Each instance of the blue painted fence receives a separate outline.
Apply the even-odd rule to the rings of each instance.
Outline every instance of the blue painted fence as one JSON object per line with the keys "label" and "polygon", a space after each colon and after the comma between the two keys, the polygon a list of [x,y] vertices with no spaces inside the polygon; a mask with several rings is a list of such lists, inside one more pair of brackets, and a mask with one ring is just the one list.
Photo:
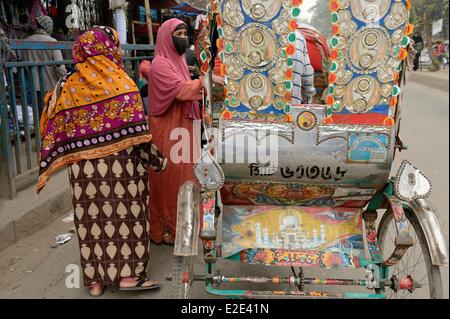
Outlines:
{"label": "blue painted fence", "polygon": [[[14,198],[18,190],[35,182],[37,178],[40,145],[41,141],[39,131],[39,110],[43,105],[44,94],[38,96],[35,83],[36,73],[42,93],[54,89],[45,87],[44,67],[63,64],[68,69],[73,66],[73,60],[57,61],[34,61],[4,62],[3,57],[3,49],[2,44],[0,40],[0,198],[7,199]],[[143,60],[151,60],[155,46],[149,45],[123,45],[124,61],[129,75],[138,83],[139,77],[139,63]],[[10,40],[11,49],[17,52],[17,56],[21,56],[20,50],[72,50],[73,42],[35,42],[15,40]],[[138,51],[144,55],[136,56]]]}

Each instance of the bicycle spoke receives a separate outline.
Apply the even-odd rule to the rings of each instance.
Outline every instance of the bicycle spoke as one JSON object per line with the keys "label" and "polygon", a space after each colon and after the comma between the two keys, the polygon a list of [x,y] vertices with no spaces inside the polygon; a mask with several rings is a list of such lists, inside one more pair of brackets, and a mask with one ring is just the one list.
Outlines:
{"label": "bicycle spoke", "polygon": [[[422,234],[420,229],[417,230],[416,222],[407,217],[409,222],[407,227],[408,233],[411,237],[413,245],[409,247],[397,264],[389,268],[389,276],[395,276],[400,280],[404,279],[408,276],[411,276],[416,284],[420,284],[420,287],[416,288],[411,292],[406,289],[399,290],[397,293],[390,289],[388,294],[386,290],[386,297],[393,299],[429,298],[434,296],[434,289],[435,285],[429,280],[432,273],[429,265],[428,250],[421,242]],[[395,248],[395,239],[397,235],[397,230],[395,220],[389,222],[385,219],[380,230],[380,247],[384,260],[390,257]],[[416,230],[421,232],[416,232]]]}
{"label": "bicycle spoke", "polygon": [[426,260],[422,259],[424,260],[419,261],[415,264],[408,267],[400,271],[403,273],[407,273],[406,272],[414,267],[415,267],[420,264],[424,262]]}
{"label": "bicycle spoke", "polygon": [[427,272],[423,277],[422,275],[422,278],[418,280],[419,284],[426,276],[427,278],[428,274]]}
{"label": "bicycle spoke", "polygon": [[415,248],[416,248],[414,245],[408,249],[407,254],[408,257],[407,258],[406,263],[407,265],[410,259],[412,254],[413,256],[413,253],[415,257]]}

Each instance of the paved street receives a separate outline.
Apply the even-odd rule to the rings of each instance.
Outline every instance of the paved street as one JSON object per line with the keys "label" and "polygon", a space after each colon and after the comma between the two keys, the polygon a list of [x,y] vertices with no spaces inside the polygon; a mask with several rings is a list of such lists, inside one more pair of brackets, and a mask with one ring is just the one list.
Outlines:
{"label": "paved street", "polygon": [[[68,232],[72,225],[64,223],[59,219],[52,224],[31,236],[21,240],[14,245],[0,252],[0,298],[88,298],[87,290],[82,287],[78,289],[67,289],[65,283],[67,274],[65,270],[67,265],[78,264],[79,258],[75,238],[63,245],[53,248],[55,235]],[[405,91],[405,99],[403,103],[403,119],[401,133],[402,139],[409,148],[407,152],[399,153],[393,168],[393,174],[402,160],[407,158],[416,166],[424,171],[431,179],[433,183],[433,193],[430,200],[440,213],[442,223],[445,228],[448,243],[449,179],[449,108],[448,93],[428,88],[415,83],[409,82]],[[171,247],[152,245],[150,253],[151,257],[149,268],[150,276],[162,282],[162,287],[159,291],[147,292],[119,292],[112,289],[108,290],[103,298],[164,298],[168,296],[170,284],[164,281],[164,276],[169,274],[171,263]],[[224,274],[263,274],[268,269],[261,267],[249,268],[228,261],[219,263],[220,268]],[[194,298],[211,298],[204,291],[202,283],[195,283],[194,292]],[[443,268],[444,294],[448,299],[448,290],[449,284],[448,269]],[[196,268],[199,273],[203,273],[202,255],[197,258]],[[288,275],[288,269],[270,269],[274,273]],[[346,276],[351,275],[356,276],[355,272],[348,274],[340,272]],[[330,272],[321,271],[320,275],[330,274]]]}

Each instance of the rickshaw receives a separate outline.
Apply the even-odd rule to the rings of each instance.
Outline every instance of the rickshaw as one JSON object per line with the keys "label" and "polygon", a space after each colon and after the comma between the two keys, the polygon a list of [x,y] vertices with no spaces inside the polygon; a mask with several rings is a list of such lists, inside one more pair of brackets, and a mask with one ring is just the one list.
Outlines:
{"label": "rickshaw", "polygon": [[[191,298],[193,282],[203,281],[208,293],[217,296],[236,298],[378,298],[400,297],[443,298],[440,266],[448,266],[448,250],[446,240],[436,211],[427,200],[431,191],[431,182],[423,172],[407,160],[391,178],[391,168],[396,152],[406,149],[399,136],[401,85],[413,27],[409,22],[411,4],[410,0],[330,0],[329,4],[333,35],[329,38],[330,60],[326,105],[291,105],[293,59],[295,55],[295,33],[302,0],[208,0],[185,1],[197,7],[206,6],[209,35],[200,48],[199,63],[205,75],[206,86],[210,88],[214,57],[211,52],[216,51],[222,62],[222,73],[225,78],[224,107],[215,129],[211,113],[211,94],[205,94],[205,125],[208,142],[193,169],[197,180],[186,182],[179,190],[177,226],[171,282],[171,298]],[[263,267],[269,275],[248,276],[227,274],[216,266],[220,260],[231,260],[242,264]],[[223,289],[236,284],[247,286],[274,284],[283,287],[275,290]],[[205,273],[194,267],[199,246],[203,247]],[[357,278],[340,278],[330,275],[341,270],[359,270]],[[272,276],[274,267],[287,267],[287,276]],[[310,276],[305,273],[327,270],[327,277]],[[325,291],[330,286],[339,288],[331,292]]]}

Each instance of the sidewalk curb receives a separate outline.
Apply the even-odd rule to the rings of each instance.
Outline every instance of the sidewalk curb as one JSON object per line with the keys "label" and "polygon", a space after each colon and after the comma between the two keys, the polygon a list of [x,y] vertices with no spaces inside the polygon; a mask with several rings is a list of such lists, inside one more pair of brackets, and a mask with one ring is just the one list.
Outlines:
{"label": "sidewalk curb", "polygon": [[431,88],[446,92],[449,92],[449,78],[447,77],[442,77],[424,73],[416,72],[411,72],[407,78],[407,81],[409,81]]}
{"label": "sidewalk curb", "polygon": [[[47,226],[63,215],[69,212],[72,208],[72,198],[69,185],[66,182],[63,188],[60,182],[57,188],[53,187],[50,196],[44,196],[43,200],[39,200],[23,209],[19,208],[15,211],[10,208],[5,212],[0,211],[0,215],[10,215],[0,221],[0,251],[12,245],[19,240],[26,237]],[[34,185],[26,191],[34,191]],[[17,201],[22,201],[25,199],[18,197]],[[29,194],[25,194],[25,198],[30,198]]]}

